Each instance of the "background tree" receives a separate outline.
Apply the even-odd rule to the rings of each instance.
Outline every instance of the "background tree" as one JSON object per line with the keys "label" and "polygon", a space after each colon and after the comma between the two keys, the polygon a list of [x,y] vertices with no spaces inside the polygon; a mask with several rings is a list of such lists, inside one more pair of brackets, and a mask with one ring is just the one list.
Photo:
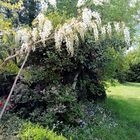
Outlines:
{"label": "background tree", "polygon": [[126,58],[127,62],[128,60],[129,66],[129,71],[127,73],[127,81],[132,82],[140,82],[140,47],[139,46],[135,48],[127,53]]}

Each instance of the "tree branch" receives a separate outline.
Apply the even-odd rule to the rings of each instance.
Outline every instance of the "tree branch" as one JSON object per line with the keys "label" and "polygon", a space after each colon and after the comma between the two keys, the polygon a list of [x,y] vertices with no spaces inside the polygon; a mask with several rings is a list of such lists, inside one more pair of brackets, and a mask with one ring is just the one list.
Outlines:
{"label": "tree branch", "polygon": [[4,63],[0,64],[0,69],[8,63],[8,61],[18,56],[19,56],[20,53],[19,52],[15,54],[6,58],[3,62]]}
{"label": "tree branch", "polygon": [[[29,53],[27,53],[22,65],[16,77],[12,87],[9,94],[7,99],[4,105],[4,107],[3,107],[1,112],[0,113],[0,120],[1,120],[6,108],[11,97],[15,87],[18,79],[25,64],[28,58],[31,51],[30,49],[28,52]],[[8,60],[9,60],[9,59],[8,58]]]}
{"label": "tree branch", "polygon": [[80,73],[77,73],[74,78],[73,84],[72,85],[72,89],[74,89],[74,91],[76,87],[79,74]]}
{"label": "tree branch", "polygon": [[[0,69],[8,63],[8,61],[16,57],[21,55],[20,50],[19,50],[16,52],[17,53],[11,56],[9,56],[2,62],[4,63],[0,64]],[[52,40],[54,35],[53,33],[50,37],[45,40],[46,41]],[[42,42],[42,40],[39,40],[32,45],[36,45]],[[31,46],[30,44],[29,46]]]}

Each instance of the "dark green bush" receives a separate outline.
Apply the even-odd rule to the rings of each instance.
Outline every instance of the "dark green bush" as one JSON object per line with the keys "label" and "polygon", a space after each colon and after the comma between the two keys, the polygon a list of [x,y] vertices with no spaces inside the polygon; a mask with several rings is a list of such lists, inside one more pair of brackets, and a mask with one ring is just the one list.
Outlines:
{"label": "dark green bush", "polygon": [[127,73],[127,81],[132,82],[140,82],[140,47],[138,46],[132,50],[129,51],[126,56],[126,59],[129,63],[129,71]]}
{"label": "dark green bush", "polygon": [[[80,124],[77,120],[83,118],[82,107],[80,103],[86,101],[104,100],[106,96],[104,84],[104,81],[111,78],[114,74],[116,69],[116,63],[115,65],[116,56],[114,55],[117,50],[117,45],[121,45],[114,43],[114,47],[110,47],[108,43],[114,41],[109,39],[108,42],[102,41],[97,45],[89,35],[85,42],[86,43],[81,43],[79,48],[75,48],[75,52],[73,57],[69,56],[66,51],[64,46],[61,53],[56,52],[55,49],[54,44],[50,44],[50,45],[44,48],[39,48],[34,52],[32,52],[29,58],[25,68],[18,82],[16,87],[12,98],[12,102],[14,106],[13,112],[22,118],[27,119],[33,122],[38,122],[44,126],[48,125],[49,127],[53,128],[54,124],[60,125],[58,129],[64,128],[62,126],[70,124],[75,126]],[[63,123],[57,123],[61,121]]]}
{"label": "dark green bush", "polygon": [[131,65],[129,70],[127,74],[127,81],[132,82],[140,82],[140,63],[136,64]]}

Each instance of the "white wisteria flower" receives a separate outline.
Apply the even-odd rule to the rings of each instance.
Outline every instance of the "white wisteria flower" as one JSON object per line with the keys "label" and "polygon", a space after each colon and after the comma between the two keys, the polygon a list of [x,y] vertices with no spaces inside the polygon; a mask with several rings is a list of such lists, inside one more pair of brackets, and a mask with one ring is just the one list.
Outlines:
{"label": "white wisteria flower", "polygon": [[73,26],[67,25],[66,24],[65,30],[65,34],[66,48],[68,53],[72,56],[73,56],[74,52],[74,33],[72,27]]}
{"label": "white wisteria flower", "polygon": [[32,37],[32,39],[35,43],[37,41],[38,37],[38,29],[37,28],[33,28],[31,33]]}
{"label": "white wisteria flower", "polygon": [[40,30],[42,30],[43,25],[46,19],[45,20],[45,15],[43,13],[39,13],[39,15],[37,16],[35,20],[39,21],[38,22],[39,31]]}
{"label": "white wisteria flower", "polygon": [[65,38],[66,42],[66,47],[67,51],[69,54],[69,55],[73,56],[74,54],[74,38],[69,36]]}
{"label": "white wisteria flower", "polygon": [[127,28],[126,26],[124,30],[124,34],[125,42],[126,42],[129,47],[130,45],[130,34],[128,26]]}
{"label": "white wisteria flower", "polygon": [[[86,33],[88,32],[92,33],[95,40],[96,41],[98,41],[100,36],[102,37],[100,38],[104,38],[108,35],[110,37],[111,37],[113,33],[113,28],[114,26],[116,32],[121,34],[122,36],[122,32],[123,32],[127,45],[130,45],[130,37],[129,28],[127,27],[126,26],[124,22],[110,22],[105,25],[102,25],[102,22],[100,14],[96,11],[92,11],[91,9],[84,7],[82,11],[82,12],[78,18],[73,18],[62,25],[57,27],[56,29],[53,29],[53,25],[52,22],[45,17],[43,10],[41,11],[34,21],[35,25],[33,29],[32,30],[28,29],[20,29],[17,33],[15,40],[18,44],[22,44],[21,51],[22,52],[27,52],[31,43],[33,44],[32,49],[34,48],[35,50],[35,45],[38,40],[38,39],[42,39],[38,42],[42,42],[45,47],[47,42],[46,41],[52,33],[54,36],[55,46],[56,50],[61,51],[62,43],[64,43],[67,51],[70,56],[73,56],[75,47],[79,46],[80,40],[84,41]],[[56,8],[56,0],[42,0],[40,1],[42,5],[45,4],[43,9],[45,10],[45,6],[47,8],[49,4]],[[109,0],[90,0],[96,5],[101,5],[105,3],[105,2],[109,2]],[[82,7],[88,1],[86,0],[78,0],[77,7]]]}
{"label": "white wisteria flower", "polygon": [[77,7],[79,7],[83,6],[86,2],[88,0],[78,0]]}
{"label": "white wisteria flower", "polygon": [[55,9],[57,6],[56,7],[57,3],[56,0],[36,0],[40,2],[41,10],[41,12],[46,12],[48,8],[49,5],[48,4],[52,5]]}
{"label": "white wisteria flower", "polygon": [[102,23],[101,22],[101,17],[99,13],[95,11],[94,12],[93,10],[92,15],[95,19],[96,23],[97,23],[98,27],[100,27]]}
{"label": "white wisteria flower", "polygon": [[93,3],[96,5],[103,5],[103,1],[105,0],[93,0]]}
{"label": "white wisteria flower", "polygon": [[56,6],[57,4],[56,0],[49,0],[50,6],[51,4],[54,8],[58,7]]}
{"label": "white wisteria flower", "polygon": [[46,1],[42,0],[40,1],[41,7],[41,12],[43,12],[47,11],[48,7],[48,3]]}
{"label": "white wisteria flower", "polygon": [[21,46],[20,52],[21,56],[23,53],[28,53],[26,52],[30,51],[30,48],[28,44],[29,43],[23,43]]}
{"label": "white wisteria flower", "polygon": [[82,40],[84,40],[85,34],[86,33],[88,29],[87,30],[87,25],[83,22],[77,22],[79,23],[75,24],[74,29],[75,27],[75,30],[79,33]]}
{"label": "white wisteria flower", "polygon": [[21,41],[22,33],[23,35],[22,30],[19,29],[16,33],[15,37],[15,41],[16,45],[19,45]]}
{"label": "white wisteria flower", "polygon": [[92,27],[95,40],[96,41],[98,41],[99,37],[99,33],[98,28],[96,23],[92,22],[91,27]]}
{"label": "white wisteria flower", "polygon": [[139,2],[139,0],[130,0],[129,5],[132,9],[133,8],[136,6],[137,2]]}
{"label": "white wisteria flower", "polygon": [[74,36],[74,40],[75,46],[79,46],[79,38],[77,34],[75,32]]}
{"label": "white wisteria flower", "polygon": [[124,30],[126,26],[125,22],[120,22],[121,29]]}
{"label": "white wisteria flower", "polygon": [[118,33],[122,32],[121,31],[120,22],[114,22],[115,31]]}
{"label": "white wisteria flower", "polygon": [[47,20],[44,22],[43,29],[42,31],[45,32],[45,36],[46,38],[50,35],[53,28],[52,22],[49,20]]}
{"label": "white wisteria flower", "polygon": [[56,50],[60,51],[61,49],[62,42],[64,38],[64,33],[63,29],[60,28],[58,31],[56,29],[54,37],[55,41],[55,46]]}
{"label": "white wisteria flower", "polygon": [[107,32],[109,36],[110,38],[112,34],[112,30],[111,23],[109,22],[106,27]]}
{"label": "white wisteria flower", "polygon": [[92,16],[92,11],[90,9],[86,8],[84,8],[82,14],[82,18],[84,23],[85,23],[88,27],[91,22]]}
{"label": "white wisteria flower", "polygon": [[106,35],[106,26],[105,25],[101,27],[101,35],[104,39]]}
{"label": "white wisteria flower", "polygon": [[18,45],[24,43],[30,43],[31,35],[29,30],[25,28],[21,28],[23,29],[19,29],[16,33],[15,38],[15,43]]}
{"label": "white wisteria flower", "polygon": [[46,20],[44,23],[42,30],[40,33],[40,36],[43,44],[45,47],[45,42],[47,37],[50,35],[53,28],[52,24],[50,20]]}

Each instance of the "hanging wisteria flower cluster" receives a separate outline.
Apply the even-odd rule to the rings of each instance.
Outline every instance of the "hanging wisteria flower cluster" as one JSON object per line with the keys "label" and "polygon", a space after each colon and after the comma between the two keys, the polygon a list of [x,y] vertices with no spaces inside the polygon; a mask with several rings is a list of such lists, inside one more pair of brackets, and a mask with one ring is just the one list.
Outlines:
{"label": "hanging wisteria flower cluster", "polygon": [[20,53],[22,54],[24,52],[30,51],[28,50],[31,49],[31,44],[34,51],[35,47],[34,45],[36,41],[40,39],[45,47],[45,42],[47,38],[48,38],[51,33],[51,32],[53,29],[53,27],[51,21],[45,18],[44,14],[40,13],[36,18],[35,20],[35,24],[36,24],[34,28],[31,30],[32,29],[23,28],[19,29],[16,34],[15,38],[15,42],[17,45],[21,44],[21,48]]}
{"label": "hanging wisteria flower cluster", "polygon": [[41,12],[46,12],[48,8],[48,6],[49,4],[53,6],[55,9],[57,4],[56,1],[57,0],[36,0],[40,2],[41,6]]}
{"label": "hanging wisteria flower cluster", "polygon": [[[35,43],[40,39],[42,43],[45,47],[47,42],[46,43],[47,38],[51,35],[55,35],[53,37],[55,42],[55,46],[58,51],[61,51],[61,47],[63,43],[66,45],[66,49],[69,55],[73,56],[74,54],[74,46],[78,48],[80,40],[84,40],[86,33],[89,32],[93,34],[93,38],[95,41],[99,41],[99,38],[111,37],[114,30],[119,34],[124,34],[125,40],[128,45],[130,45],[130,37],[129,28],[125,26],[126,25],[122,22],[110,22],[105,25],[102,25],[102,22],[100,14],[96,11],[92,11],[91,9],[85,7],[83,8],[82,9],[82,14],[77,18],[73,18],[60,27],[55,29],[53,28],[52,23],[52,22],[45,17],[43,13],[44,12],[39,13],[39,14],[34,21],[35,26],[31,29],[22,28],[18,30],[15,38],[16,42],[17,45],[21,44],[21,53],[26,52],[30,49],[31,43],[32,45],[32,49],[34,50]],[[97,5],[101,5],[105,2],[108,2],[108,0],[93,0],[94,4]],[[86,1],[87,0],[79,0],[77,5],[78,7],[83,5]],[[54,6],[55,8],[56,6],[56,1],[54,0],[49,0],[48,2]],[[42,3],[46,1],[42,0]]]}
{"label": "hanging wisteria flower cluster", "polygon": [[134,8],[138,2],[140,2],[139,0],[130,0],[129,5],[130,7]]}
{"label": "hanging wisteria flower cluster", "polygon": [[[105,3],[109,3],[109,0],[92,0],[92,3],[97,6],[98,5],[103,5]],[[80,7],[85,5],[88,0],[78,0],[77,7]]]}
{"label": "hanging wisteria flower cluster", "polygon": [[78,35],[80,35],[81,39],[85,40],[84,39],[86,32],[90,32],[93,33],[93,36],[96,42],[97,40],[98,42],[99,38],[105,38],[106,36],[111,37],[113,30],[115,27],[115,31],[119,34],[123,33],[127,44],[130,45],[130,37],[129,28],[125,26],[125,23],[121,22],[110,22],[105,25],[102,25],[101,18],[99,13],[94,11],[93,12],[89,9],[88,8],[84,8],[82,13],[82,17],[81,20],[73,19],[68,23],[65,24],[57,30],[55,32],[55,37],[56,49],[60,50],[61,48],[62,42],[66,42],[66,46],[68,53],[72,55],[73,57],[74,52],[74,48],[73,48],[75,44],[79,44],[79,39]]}

